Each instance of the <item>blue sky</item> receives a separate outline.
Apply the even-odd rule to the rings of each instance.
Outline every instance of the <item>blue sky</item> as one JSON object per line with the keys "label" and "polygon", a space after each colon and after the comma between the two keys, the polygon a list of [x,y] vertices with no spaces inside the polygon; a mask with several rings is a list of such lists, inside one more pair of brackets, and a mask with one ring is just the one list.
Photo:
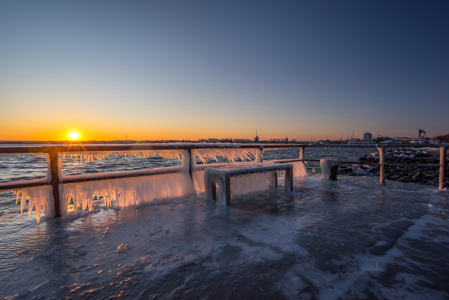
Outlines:
{"label": "blue sky", "polygon": [[79,131],[85,139],[121,139],[125,136],[136,139],[252,138],[258,128],[260,138],[320,139],[327,138],[339,139],[355,132],[360,138],[366,129],[376,135],[415,136],[419,127],[425,128],[430,136],[449,133],[449,1],[118,1],[0,1],[0,129],[0,139],[60,139],[71,130]]}

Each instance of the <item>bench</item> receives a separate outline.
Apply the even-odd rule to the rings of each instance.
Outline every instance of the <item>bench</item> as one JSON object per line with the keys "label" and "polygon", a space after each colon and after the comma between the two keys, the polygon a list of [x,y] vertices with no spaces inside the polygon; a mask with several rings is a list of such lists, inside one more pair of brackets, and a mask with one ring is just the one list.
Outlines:
{"label": "bench", "polygon": [[206,168],[204,172],[205,187],[206,191],[206,196],[208,200],[216,200],[216,183],[219,188],[219,198],[220,204],[229,206],[231,202],[230,183],[230,177],[254,173],[264,173],[273,171],[275,180],[275,188],[278,184],[277,170],[285,170],[285,180],[284,189],[287,190],[293,191],[293,164],[268,163],[255,163],[257,164],[239,165],[228,166],[217,168]]}

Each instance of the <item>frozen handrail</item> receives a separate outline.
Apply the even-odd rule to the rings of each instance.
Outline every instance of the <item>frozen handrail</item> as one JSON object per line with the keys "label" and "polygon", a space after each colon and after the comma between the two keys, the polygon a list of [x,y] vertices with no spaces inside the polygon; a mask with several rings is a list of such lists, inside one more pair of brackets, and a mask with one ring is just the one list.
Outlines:
{"label": "frozen handrail", "polygon": [[[58,161],[60,153],[93,152],[111,152],[161,150],[186,150],[185,153],[190,156],[189,161],[192,156],[192,150],[201,149],[217,149],[244,148],[266,150],[292,148],[300,148],[301,152],[300,161],[305,161],[304,154],[304,149],[309,147],[314,148],[376,148],[381,151],[381,149],[402,147],[415,148],[440,148],[440,181],[439,185],[440,189],[444,189],[446,177],[445,170],[447,165],[446,158],[447,144],[427,145],[429,144],[397,144],[351,145],[325,144],[314,144],[310,145],[302,144],[226,144],[218,143],[214,144],[198,143],[176,143],[154,144],[111,145],[92,145],[88,144],[66,145],[44,146],[32,146],[0,147],[0,154],[31,154],[46,153],[49,157],[49,176],[44,179],[30,180],[26,181],[10,182],[0,184],[0,190],[5,190],[21,188],[41,186],[50,184],[52,187],[52,192],[56,217],[61,216],[59,197],[59,184],[66,182],[79,182],[89,180],[100,180],[106,178],[111,178],[143,176],[134,172],[116,174],[112,173],[107,175],[101,174],[90,175],[87,180],[86,177],[74,178],[63,180],[60,177],[60,168]],[[381,167],[381,183],[384,182],[385,174],[385,162]],[[188,168],[189,174],[192,175],[192,163],[188,163]],[[256,158],[258,162],[262,162],[264,158],[257,154]],[[356,162],[342,162],[345,163],[358,163]]]}

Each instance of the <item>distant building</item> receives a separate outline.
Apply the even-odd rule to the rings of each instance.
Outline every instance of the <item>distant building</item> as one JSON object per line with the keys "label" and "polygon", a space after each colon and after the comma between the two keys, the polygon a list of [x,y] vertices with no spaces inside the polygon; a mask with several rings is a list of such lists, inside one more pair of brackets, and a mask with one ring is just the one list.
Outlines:
{"label": "distant building", "polygon": [[252,142],[248,139],[235,139],[234,138],[233,143],[249,143]]}
{"label": "distant building", "polygon": [[257,134],[257,130],[256,129],[255,143],[258,143],[259,142],[259,138]]}
{"label": "distant building", "polygon": [[270,139],[270,142],[273,143],[288,143],[288,138],[284,139]]}
{"label": "distant building", "polygon": [[220,141],[217,139],[209,138],[208,142],[211,143],[217,143]]}
{"label": "distant building", "polygon": [[373,135],[369,132],[365,132],[363,136],[363,142],[373,142]]}

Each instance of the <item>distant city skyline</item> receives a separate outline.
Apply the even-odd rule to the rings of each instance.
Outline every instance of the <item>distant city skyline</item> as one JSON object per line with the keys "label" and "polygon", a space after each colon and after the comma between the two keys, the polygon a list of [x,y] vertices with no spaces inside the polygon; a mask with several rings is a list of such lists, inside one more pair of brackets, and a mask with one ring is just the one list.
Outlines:
{"label": "distant city skyline", "polygon": [[353,131],[361,139],[366,130],[376,135],[416,137],[420,128],[425,128],[428,137],[449,133],[449,2],[443,1],[206,1],[94,1],[0,1],[0,140],[69,140],[72,133],[78,133],[78,140],[122,140],[126,135],[133,140],[155,140],[215,138],[254,139],[256,129],[261,140],[286,138],[299,140],[346,139]]}

